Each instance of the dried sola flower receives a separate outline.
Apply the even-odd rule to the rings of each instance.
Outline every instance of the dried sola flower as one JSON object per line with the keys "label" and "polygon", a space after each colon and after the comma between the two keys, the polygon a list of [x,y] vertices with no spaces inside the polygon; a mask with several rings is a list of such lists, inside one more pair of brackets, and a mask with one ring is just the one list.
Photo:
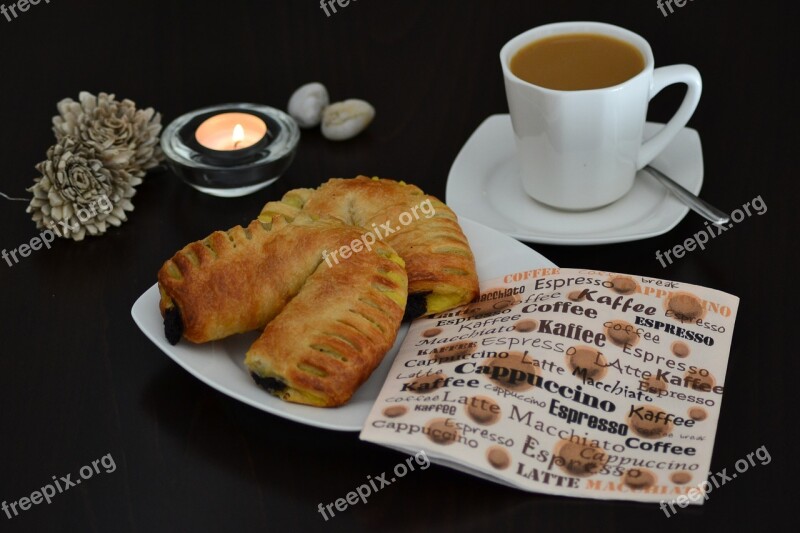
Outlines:
{"label": "dried sola flower", "polygon": [[53,231],[56,235],[78,241],[83,240],[87,232],[92,235],[102,235],[109,225],[118,226],[127,219],[125,212],[134,210],[130,200],[136,192],[134,187],[142,182],[141,178],[145,173],[141,170],[134,172],[123,169],[105,165],[94,146],[82,143],[68,136],[62,136],[58,143],[48,149],[47,159],[36,166],[41,175],[28,190],[35,195],[27,208],[38,228],[47,228]]}
{"label": "dried sola flower", "polygon": [[159,144],[159,135],[162,127],[160,114],[155,112],[153,108],[137,110],[134,102],[128,99],[117,101],[114,95],[101,92],[97,97],[83,90],[79,95],[79,102],[66,98],[57,104],[59,115],[53,117],[53,128],[57,141],[69,136],[93,148],[101,161],[108,166],[134,172],[145,171],[158,165],[164,157]]}

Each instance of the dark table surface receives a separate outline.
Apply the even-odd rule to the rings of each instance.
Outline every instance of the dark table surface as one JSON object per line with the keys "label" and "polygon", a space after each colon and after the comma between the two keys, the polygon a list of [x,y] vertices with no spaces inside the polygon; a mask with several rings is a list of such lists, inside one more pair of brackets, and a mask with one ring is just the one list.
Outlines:
{"label": "dark table surface", "polygon": [[[162,112],[165,123],[189,110],[216,103],[250,101],[284,107],[291,92],[303,82],[325,81],[335,99],[362,97],[376,105],[378,117],[367,133],[345,144],[327,143],[317,131],[304,132],[297,159],[285,177],[265,191],[240,199],[218,199],[195,192],[167,172],[150,175],[138,189],[128,223],[79,244],[62,240],[10,267],[0,262],[0,354],[0,500],[15,501],[48,483],[110,453],[116,467],[10,519],[0,512],[0,531],[129,531],[462,530],[662,530],[678,527],[690,530],[762,529],[796,518],[792,475],[797,475],[796,323],[797,208],[797,176],[788,163],[797,148],[797,29],[789,4],[690,1],[665,18],[653,0],[533,2],[461,0],[416,1],[359,0],[327,18],[316,0],[195,2],[44,0],[10,21],[1,16],[0,191],[23,197],[52,138],[50,123],[57,101],[82,90],[111,92]],[[331,176],[378,175],[408,180],[443,198],[449,166],[468,136],[490,114],[507,112],[497,53],[504,42],[528,28],[559,20],[609,21],[640,33],[652,43],[658,65],[692,63],[704,74],[704,95],[690,126],[701,132],[706,176],[702,197],[729,212],[760,195],[768,208],[665,269],[656,260],[655,251],[669,249],[704,226],[693,213],[667,234],[638,242],[590,247],[533,246],[557,264],[662,277],[714,287],[742,298],[711,469],[718,472],[763,444],[773,459],[713,493],[707,504],[667,519],[655,505],[573,499],[523,493],[437,466],[409,477],[325,523],[316,506],[340,498],[371,475],[393,468],[402,455],[359,440],[356,434],[315,429],[261,412],[211,389],[178,367],[143,336],[131,319],[130,308],[138,296],[154,283],[156,271],[178,248],[213,231],[249,221],[264,202],[298,186],[314,186]],[[14,249],[38,234],[21,202],[0,201],[0,248]],[[684,91],[672,86],[652,102],[649,120],[667,121]]]}

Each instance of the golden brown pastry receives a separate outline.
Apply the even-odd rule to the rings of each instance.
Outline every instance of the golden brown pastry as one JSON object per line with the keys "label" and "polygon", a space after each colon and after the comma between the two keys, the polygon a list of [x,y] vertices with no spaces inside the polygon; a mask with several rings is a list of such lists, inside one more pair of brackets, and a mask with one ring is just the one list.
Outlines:
{"label": "golden brown pastry", "polygon": [[424,194],[419,188],[399,182],[361,177],[349,180],[333,179],[315,190],[299,189],[288,192],[280,202],[270,202],[251,225],[211,234],[208,238],[188,245],[162,266],[158,278],[167,339],[174,344],[182,337],[198,344],[253,330],[266,329],[246,354],[245,364],[258,384],[284,400],[318,406],[341,406],[371,374],[395,340],[404,312],[413,307],[408,316],[438,313],[472,301],[479,291],[473,255],[454,213],[436,198]]}
{"label": "golden brown pastry", "polygon": [[438,313],[470,302],[477,296],[479,288],[473,254],[453,212],[443,203],[434,197],[423,193],[418,187],[392,180],[360,176],[353,179],[332,179],[315,189],[297,189],[287,192],[282,199],[265,205],[259,218],[265,222],[278,213],[290,220],[304,213],[319,216],[332,216],[370,232],[378,241],[382,240],[393,247],[405,262],[409,285],[409,299],[405,316],[413,317]]}
{"label": "golden brown pastry", "polygon": [[[238,226],[226,232],[216,231],[205,239],[189,244],[164,264],[158,274],[161,297],[160,308],[165,320],[177,322],[184,337],[192,342],[199,343],[220,339],[234,334],[263,328],[299,291],[306,280],[322,261],[322,250],[353,237],[358,232],[335,221],[312,221],[307,217],[290,224],[277,216],[275,221],[260,222],[255,220],[246,228]],[[174,343],[180,338],[180,334],[167,332],[169,340]]]}
{"label": "golden brown pastry", "polygon": [[404,306],[407,295],[407,279],[400,257],[385,244],[377,244],[373,253],[362,252],[352,255],[347,262],[328,266],[324,261],[309,278],[299,293],[268,326],[247,353],[245,363],[259,384],[275,395],[287,401],[318,406],[335,406],[344,404],[379,364],[394,342],[404,313]]}
{"label": "golden brown pastry", "polygon": [[268,326],[248,352],[245,362],[256,381],[270,392],[288,401],[320,406],[335,406],[345,403],[378,365],[394,342],[404,312],[407,295],[407,278],[402,260],[388,244],[377,242],[372,248],[352,255],[346,262],[331,265],[323,260],[323,252],[350,244],[361,236],[361,230],[334,219],[314,220],[304,214],[290,223],[278,215],[270,222],[253,221],[247,228],[237,227],[225,232],[215,232],[206,239],[190,244],[165,263],[159,272],[160,306],[168,339],[174,344],[183,336],[193,342],[205,342]]}

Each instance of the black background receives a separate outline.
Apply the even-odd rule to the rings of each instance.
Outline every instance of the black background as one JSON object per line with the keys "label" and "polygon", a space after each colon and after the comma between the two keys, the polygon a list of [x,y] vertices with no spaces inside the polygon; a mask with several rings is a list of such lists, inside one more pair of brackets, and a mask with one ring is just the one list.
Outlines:
{"label": "black background", "polygon": [[[11,23],[0,17],[0,191],[23,197],[52,138],[50,123],[57,101],[82,90],[111,92],[162,112],[164,124],[188,110],[229,101],[250,101],[284,107],[293,89],[315,79],[327,84],[334,100],[360,96],[376,105],[378,117],[367,133],[348,143],[327,143],[317,131],[304,132],[297,159],[285,177],[265,191],[242,199],[217,199],[197,193],[166,172],[149,176],[134,199],[136,209],[122,227],[81,243],[61,241],[12,267],[0,262],[0,414],[0,500],[13,501],[109,452],[118,470],[94,478],[10,520],[0,513],[0,530],[139,531],[243,531],[358,529],[517,530],[713,529],[771,527],[792,516],[797,472],[796,356],[797,173],[789,161],[796,154],[797,30],[790,3],[692,1],[665,18],[652,0],[600,1],[360,0],[327,18],[315,0],[199,2],[184,0],[105,1],[52,0],[30,8]],[[444,199],[447,172],[460,147],[487,115],[507,111],[498,54],[506,40],[531,27],[550,22],[581,19],[618,23],[651,41],[657,64],[692,63],[704,76],[704,95],[690,126],[701,132],[706,174],[702,197],[729,212],[760,194],[769,208],[663,270],[654,252],[671,248],[704,226],[693,213],[666,235],[634,243],[588,247],[534,246],[558,265],[635,273],[711,286],[742,298],[711,470],[719,471],[764,444],[773,462],[754,468],[713,493],[704,508],[685,509],[669,520],[655,505],[595,501],[526,494],[437,466],[414,473],[326,523],[317,512],[317,504],[335,501],[372,475],[391,469],[404,456],[358,440],[357,435],[314,429],[269,415],[215,392],[179,368],[141,334],[130,317],[131,304],[154,282],[159,265],[187,242],[252,219],[264,202],[298,186],[314,186],[332,176],[376,175],[405,179]],[[38,234],[20,202],[0,201],[0,247],[12,250]],[[684,92],[673,86],[653,100],[649,120],[667,121]]]}

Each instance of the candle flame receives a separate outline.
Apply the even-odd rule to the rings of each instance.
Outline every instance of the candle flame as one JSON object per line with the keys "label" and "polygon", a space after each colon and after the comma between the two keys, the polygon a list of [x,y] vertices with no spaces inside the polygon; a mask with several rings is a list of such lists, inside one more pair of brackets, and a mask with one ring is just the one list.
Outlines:
{"label": "candle flame", "polygon": [[232,135],[232,139],[234,148],[237,148],[239,143],[244,140],[245,136],[244,129],[242,125],[237,123],[233,129]]}

